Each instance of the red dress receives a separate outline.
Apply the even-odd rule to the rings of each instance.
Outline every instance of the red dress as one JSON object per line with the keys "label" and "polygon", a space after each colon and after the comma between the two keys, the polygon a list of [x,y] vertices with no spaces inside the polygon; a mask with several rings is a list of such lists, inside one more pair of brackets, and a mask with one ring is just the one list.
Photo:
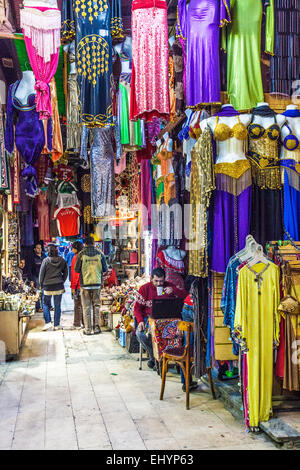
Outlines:
{"label": "red dress", "polygon": [[168,43],[167,5],[165,0],[133,0],[132,5],[132,56],[133,60],[131,90],[130,120],[144,119],[147,121],[152,121],[154,117],[161,117],[168,121],[170,116],[168,62],[169,54]]}

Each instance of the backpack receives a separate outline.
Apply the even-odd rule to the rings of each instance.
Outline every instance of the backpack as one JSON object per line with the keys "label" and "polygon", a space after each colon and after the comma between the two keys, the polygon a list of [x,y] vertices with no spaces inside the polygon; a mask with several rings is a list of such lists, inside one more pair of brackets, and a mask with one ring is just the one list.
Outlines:
{"label": "backpack", "polygon": [[93,256],[89,256],[83,253],[82,258],[82,266],[81,271],[83,283],[83,286],[92,286],[97,285],[97,286],[101,285],[102,281],[102,263],[100,254]]}

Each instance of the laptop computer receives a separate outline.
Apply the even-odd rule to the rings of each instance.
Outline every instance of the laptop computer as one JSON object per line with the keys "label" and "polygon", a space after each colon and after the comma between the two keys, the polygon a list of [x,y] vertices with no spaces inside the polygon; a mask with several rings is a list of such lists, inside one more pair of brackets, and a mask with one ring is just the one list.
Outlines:
{"label": "laptop computer", "polygon": [[163,299],[154,299],[152,302],[152,312],[149,318],[158,319],[163,319],[174,318],[183,319],[181,314],[184,303],[184,300],[179,298],[170,298],[166,299],[162,298]]}

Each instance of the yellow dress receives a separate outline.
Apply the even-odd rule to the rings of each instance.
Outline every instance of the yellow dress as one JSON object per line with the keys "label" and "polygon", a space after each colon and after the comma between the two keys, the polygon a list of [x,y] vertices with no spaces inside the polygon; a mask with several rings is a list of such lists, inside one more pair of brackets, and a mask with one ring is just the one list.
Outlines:
{"label": "yellow dress", "polygon": [[242,351],[247,353],[248,377],[248,394],[249,422],[250,427],[258,427],[260,422],[268,421],[272,411],[273,358],[273,344],[279,346],[279,326],[280,316],[278,312],[278,308],[280,301],[279,278],[279,268],[271,262],[267,264],[259,263],[251,267],[245,266],[240,270],[238,284],[236,309],[234,326],[235,330],[235,335],[240,341]]}

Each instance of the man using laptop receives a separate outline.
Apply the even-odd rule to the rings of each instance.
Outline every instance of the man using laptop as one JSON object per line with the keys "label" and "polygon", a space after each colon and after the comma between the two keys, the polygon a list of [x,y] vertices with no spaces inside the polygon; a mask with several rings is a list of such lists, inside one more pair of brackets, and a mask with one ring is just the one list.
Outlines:
{"label": "man using laptop", "polygon": [[184,299],[189,293],[183,289],[180,289],[171,283],[165,280],[165,270],[159,267],[153,270],[151,276],[151,281],[143,285],[139,290],[135,304],[134,311],[137,324],[136,335],[138,340],[149,355],[148,367],[153,369],[155,365],[152,345],[151,334],[146,335],[146,331],[149,327],[148,322],[148,316],[150,316],[152,311],[152,303],[154,299],[161,299],[180,298]]}

